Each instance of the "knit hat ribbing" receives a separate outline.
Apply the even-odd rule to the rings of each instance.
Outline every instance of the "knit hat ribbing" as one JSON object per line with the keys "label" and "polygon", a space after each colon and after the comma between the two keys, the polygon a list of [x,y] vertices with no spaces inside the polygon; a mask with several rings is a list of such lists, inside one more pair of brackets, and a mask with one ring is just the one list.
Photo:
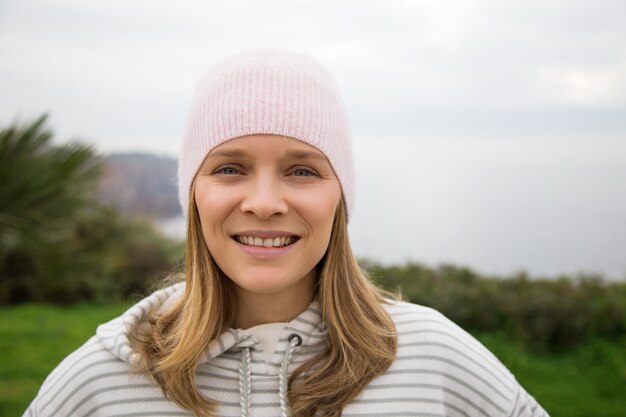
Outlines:
{"label": "knit hat ribbing", "polygon": [[298,139],[315,147],[327,157],[335,172],[341,185],[349,219],[354,201],[354,180],[351,143],[348,125],[338,89],[333,79],[324,67],[308,55],[290,53],[273,49],[255,49],[223,61],[209,70],[198,84],[186,128],[178,170],[179,199],[183,212],[187,213],[191,183],[206,155],[214,148],[227,140],[242,136],[256,134],[274,134]]}

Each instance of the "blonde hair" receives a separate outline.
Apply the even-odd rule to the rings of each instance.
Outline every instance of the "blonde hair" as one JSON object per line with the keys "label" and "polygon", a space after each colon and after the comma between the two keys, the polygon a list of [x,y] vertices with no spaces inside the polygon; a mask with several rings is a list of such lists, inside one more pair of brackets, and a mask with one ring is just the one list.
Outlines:
{"label": "blonde hair", "polygon": [[[317,296],[327,330],[326,345],[322,352],[298,367],[290,376],[288,392],[292,414],[296,416],[311,417],[319,413],[324,416],[340,416],[343,408],[374,378],[388,369],[395,357],[397,346],[397,336],[393,323],[383,307],[385,293],[371,282],[359,266],[351,250],[348,237],[345,207],[342,199],[336,210],[328,250],[318,266]],[[170,310],[159,316],[151,316],[149,329],[142,334],[137,327],[135,337],[138,351],[143,359],[144,367],[161,387],[165,396],[199,417],[214,417],[217,401],[204,397],[195,385],[195,373],[198,360],[210,342],[234,324],[235,309],[230,281],[219,268],[211,256],[205,243],[194,198],[195,180],[190,194],[187,226],[186,281],[184,296]]]}

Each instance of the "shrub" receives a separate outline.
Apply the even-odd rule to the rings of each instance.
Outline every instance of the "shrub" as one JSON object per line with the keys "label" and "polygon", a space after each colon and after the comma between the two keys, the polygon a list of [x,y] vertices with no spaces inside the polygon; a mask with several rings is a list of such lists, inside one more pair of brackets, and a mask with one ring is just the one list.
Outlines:
{"label": "shrub", "polygon": [[362,265],[379,284],[391,291],[400,291],[409,301],[435,308],[463,327],[478,331],[502,331],[511,338],[536,351],[569,349],[595,337],[614,338],[626,334],[626,283],[606,283],[598,276],[563,277],[554,280],[531,279],[523,272],[510,277],[481,277],[470,269],[448,265],[431,268],[415,263],[386,267],[363,260]]}
{"label": "shrub", "polygon": [[182,245],[163,237],[145,220],[122,218],[114,209],[101,206],[95,199],[95,191],[101,178],[101,160],[89,147],[76,143],[59,146],[52,146],[52,132],[44,126],[47,117],[43,116],[33,122],[20,126],[14,125],[0,131],[0,288],[0,304],[34,301],[65,303],[86,300],[112,300],[147,291],[158,277],[168,272],[177,264],[182,252]]}

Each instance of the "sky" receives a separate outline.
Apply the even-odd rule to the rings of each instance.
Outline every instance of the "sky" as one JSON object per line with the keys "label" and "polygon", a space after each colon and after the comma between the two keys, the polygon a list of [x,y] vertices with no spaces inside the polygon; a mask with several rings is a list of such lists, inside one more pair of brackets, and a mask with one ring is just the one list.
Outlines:
{"label": "sky", "polygon": [[138,151],[177,156],[196,81],[205,70],[220,59],[253,47],[268,46],[313,54],[335,77],[345,101],[354,143],[357,179],[356,211],[349,225],[356,254],[385,263],[416,261],[432,265],[447,262],[467,266],[488,274],[511,274],[523,270],[533,275],[554,277],[559,274],[600,273],[612,279],[626,279],[626,16],[626,2],[605,0],[497,1],[488,0],[336,1],[153,1],[5,0],[0,3],[0,124],[30,120],[46,111],[59,143],[74,139],[93,144],[100,153]]}

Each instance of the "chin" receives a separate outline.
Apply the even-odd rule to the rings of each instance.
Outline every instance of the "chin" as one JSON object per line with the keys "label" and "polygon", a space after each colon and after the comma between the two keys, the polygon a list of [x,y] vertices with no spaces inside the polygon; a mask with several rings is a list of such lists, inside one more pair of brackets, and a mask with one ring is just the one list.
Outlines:
{"label": "chin", "polygon": [[271,270],[266,270],[262,271],[248,271],[245,273],[236,274],[242,279],[231,279],[236,285],[241,290],[251,294],[266,295],[279,295],[282,293],[292,293],[292,291],[298,292],[308,287],[304,281],[307,278],[296,278],[292,276],[286,276]]}
{"label": "chin", "polygon": [[240,291],[254,297],[265,297],[270,296],[281,297],[284,292],[288,291],[288,287],[279,285],[255,285],[243,286],[236,284]]}

